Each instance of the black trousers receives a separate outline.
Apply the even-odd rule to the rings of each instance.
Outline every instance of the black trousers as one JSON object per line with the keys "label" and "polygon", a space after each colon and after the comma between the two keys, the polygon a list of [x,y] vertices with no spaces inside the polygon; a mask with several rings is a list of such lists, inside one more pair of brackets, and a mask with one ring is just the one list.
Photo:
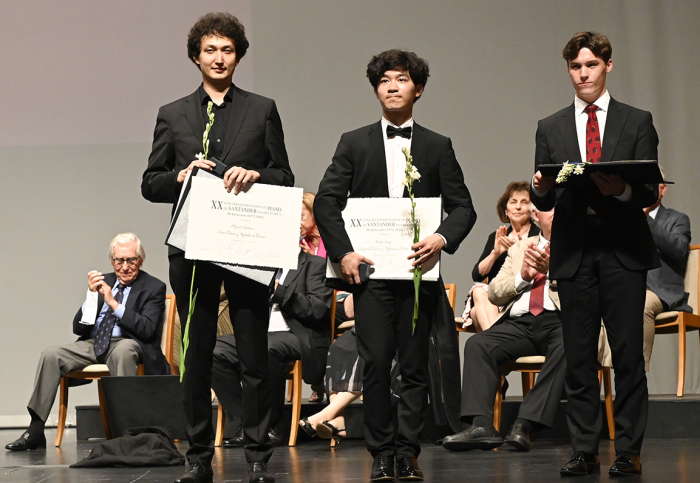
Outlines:
{"label": "black trousers", "polygon": [[556,312],[546,311],[538,316],[534,316],[528,313],[513,319],[506,318],[486,331],[475,334],[468,339],[464,348],[464,356],[461,415],[465,417],[474,416],[482,416],[493,419],[493,405],[500,377],[499,367],[503,364],[523,356],[545,355],[546,359],[535,385],[522,402],[518,416],[549,427],[553,425],[560,400],[563,394],[565,371],[565,359],[561,325],[559,316]]}
{"label": "black trousers", "polygon": [[602,316],[610,345],[615,375],[615,404],[616,454],[636,455],[640,454],[647,418],[648,394],[643,355],[643,313],[646,284],[646,271],[629,271],[619,261],[612,250],[604,245],[586,246],[579,269],[573,278],[558,281],[562,312],[562,324],[567,364],[566,383],[568,402],[568,424],[574,450],[597,454],[599,436],[602,423],[600,408],[600,389],[596,374],[598,341]]}
{"label": "black trousers", "polygon": [[[412,281],[379,281],[371,280],[354,290],[355,317],[359,356],[364,360],[363,384],[365,436],[368,449],[373,456],[381,455],[416,456],[420,453],[419,435],[423,426],[423,415],[427,404],[428,384],[428,341],[431,319],[437,308],[442,283],[422,282],[420,297],[420,315],[413,334],[411,324],[414,299],[414,290]],[[396,416],[392,405],[390,385],[390,372],[394,354],[398,354],[401,380],[399,386],[399,402]]]}
{"label": "black trousers", "polygon": [[[226,335],[218,338],[214,349],[212,371],[212,387],[224,409],[227,420],[226,433],[229,437],[240,431],[243,411],[240,358],[235,335]],[[279,420],[284,402],[286,376],[290,369],[291,363],[301,358],[301,348],[299,338],[291,332],[268,332],[268,377],[271,401],[270,408],[270,426],[275,427]]]}
{"label": "black trousers", "polygon": [[[268,384],[267,331],[269,320],[269,288],[206,262],[197,262],[194,288],[198,293],[189,332],[189,346],[185,360],[186,368],[183,383],[184,405],[189,443],[187,458],[190,463],[210,464],[213,456],[213,433],[211,413],[211,377],[212,355],[216,340],[217,320],[220,288],[223,280],[229,303],[229,308],[234,330],[237,335],[243,396],[242,420],[247,443],[245,449],[247,462],[268,461],[272,451],[265,437],[269,426],[270,400]],[[170,256],[170,282],[176,296],[178,311],[183,329],[183,335],[188,312],[190,285],[193,262],[185,259],[181,253]]]}

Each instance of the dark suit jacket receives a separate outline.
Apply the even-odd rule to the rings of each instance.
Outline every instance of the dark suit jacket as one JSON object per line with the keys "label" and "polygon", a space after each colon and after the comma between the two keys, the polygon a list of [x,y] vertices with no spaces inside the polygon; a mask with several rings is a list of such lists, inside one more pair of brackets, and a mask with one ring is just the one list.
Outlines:
{"label": "dark suit jacket", "polygon": [[[258,171],[261,176],[258,182],[267,184],[292,186],[294,182],[285,147],[281,121],[275,104],[273,100],[242,90],[232,85],[232,108],[228,118],[221,161],[229,166],[237,166]],[[188,166],[195,158],[196,154],[203,151],[202,139],[205,123],[198,95],[196,91],[189,95],[159,108],[154,134],[152,148],[147,167],[143,174],[141,186],[142,195],[150,201],[176,204],[182,184],[176,182],[178,172]],[[170,254],[180,251],[171,247]]]}
{"label": "dark suit jacket", "polygon": [[[160,348],[164,317],[166,285],[162,282],[141,269],[138,278],[133,282],[125,307],[124,316],[117,322],[122,331],[122,336],[136,340],[141,345],[145,375],[161,375],[168,374],[168,366]],[[73,321],[73,332],[83,340],[88,339],[94,326],[79,323],[82,316],[82,307],[76,314]],[[113,287],[116,281],[116,275],[108,272],[105,276],[105,282]],[[98,304],[98,316],[104,304],[104,299],[99,295]]]}
{"label": "dark suit jacket", "polygon": [[653,292],[672,310],[692,312],[691,307],[687,304],[688,294],[684,289],[684,281],[691,237],[690,220],[686,214],[665,207],[661,204],[655,218],[646,217],[659,255],[661,267],[648,271],[647,278],[647,288]]}
{"label": "dark suit jacket", "polygon": [[[584,217],[589,206],[595,211],[603,224],[608,240],[621,264],[630,270],[647,270],[658,266],[658,259],[650,231],[641,209],[652,204],[657,200],[658,185],[631,184],[632,195],[630,201],[622,202],[611,196],[603,197],[590,179],[585,175],[574,177],[563,185],[558,185],[540,199],[533,190],[532,201],[539,210],[547,211],[556,206],[552,232],[550,268],[550,277],[555,280],[570,278],[575,274],[580,264],[584,245]],[[610,99],[603,141],[601,162],[625,160],[657,160],[658,139],[650,113]],[[581,161],[574,117],[574,105],[573,104],[538,122],[536,137],[535,172],[540,164],[561,163],[565,161]]]}
{"label": "dark suit jacket", "polygon": [[[332,161],[321,182],[314,202],[314,214],[330,259],[334,262],[347,253],[354,250],[345,229],[341,214],[348,198],[367,197],[389,197],[385,153],[380,121],[342,135]],[[437,230],[447,241],[444,251],[454,253],[475,223],[476,217],[469,192],[464,183],[463,175],[454,153],[450,139],[414,123],[411,150],[416,168],[421,174],[421,179],[414,184],[415,197],[433,197],[442,196],[443,208],[448,214]]]}
{"label": "dark suit jacket", "polygon": [[289,272],[285,278],[284,283],[278,286],[273,295],[271,302],[278,303],[288,325],[292,333],[297,336],[300,342],[302,357],[302,373],[305,381],[310,384],[320,384],[325,373],[327,354],[330,341],[330,332],[329,309],[331,304],[332,290],[325,285],[326,259],[321,257],[300,252],[298,260],[298,268]]}

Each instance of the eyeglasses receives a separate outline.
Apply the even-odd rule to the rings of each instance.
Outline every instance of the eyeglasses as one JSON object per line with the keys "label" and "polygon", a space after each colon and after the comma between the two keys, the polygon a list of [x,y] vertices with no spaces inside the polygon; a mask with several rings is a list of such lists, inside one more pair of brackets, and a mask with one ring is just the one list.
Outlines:
{"label": "eyeglasses", "polygon": [[135,267],[140,259],[137,257],[130,257],[128,258],[112,258],[112,261],[115,265],[120,266],[126,264],[131,267]]}

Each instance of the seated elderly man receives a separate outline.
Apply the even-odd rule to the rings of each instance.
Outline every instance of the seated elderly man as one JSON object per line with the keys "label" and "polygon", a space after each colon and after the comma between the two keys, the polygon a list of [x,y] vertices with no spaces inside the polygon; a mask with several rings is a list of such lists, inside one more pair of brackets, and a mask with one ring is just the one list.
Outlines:
{"label": "seated elderly man", "polygon": [[552,427],[564,386],[565,364],[558,295],[548,279],[549,250],[548,248],[554,211],[542,212],[535,210],[534,215],[542,234],[516,242],[508,251],[507,257],[497,276],[489,283],[489,299],[493,304],[506,307],[491,328],[468,339],[464,349],[464,358],[461,417],[468,427],[462,431],[444,438],[443,446],[450,450],[487,449],[502,445],[504,440],[494,429],[492,423],[492,408],[498,385],[501,365],[522,356],[545,355],[546,360],[534,387],[525,397],[520,407],[518,416],[505,442],[517,450],[528,451],[531,447],[532,434],[541,427]]}
{"label": "seated elderly man", "polygon": [[[299,255],[297,269],[280,271],[276,277],[275,288],[270,299],[270,315],[268,331],[268,369],[271,400],[268,430],[268,440],[273,446],[282,442],[274,428],[280,417],[284,402],[284,382],[292,361],[302,360],[302,376],[307,383],[313,385],[322,383],[325,371],[330,331],[329,312],[333,290],[325,286],[325,271],[326,263],[324,258],[301,251]],[[212,378],[212,387],[223,407],[228,420],[232,423],[227,429],[233,436],[222,441],[224,447],[244,446],[245,442],[242,425],[243,404],[241,381],[242,361],[238,353],[251,348],[237,344],[235,335],[219,336],[213,353]]]}
{"label": "seated elderly man", "polygon": [[167,374],[167,365],[160,347],[166,288],[164,283],[140,269],[145,258],[145,254],[139,238],[131,232],[115,235],[109,246],[109,256],[114,272],[105,274],[94,270],[87,273],[88,292],[85,301],[73,319],[73,331],[80,338],[74,342],[45,349],[41,354],[36,373],[33,392],[27,407],[31,420],[29,427],[18,439],[6,445],[6,450],[21,451],[46,447],[44,425],[53,404],[61,377],[67,373],[95,363],[103,363],[107,365],[111,374],[117,376],[135,376],[138,363],[143,362],[145,374]]}

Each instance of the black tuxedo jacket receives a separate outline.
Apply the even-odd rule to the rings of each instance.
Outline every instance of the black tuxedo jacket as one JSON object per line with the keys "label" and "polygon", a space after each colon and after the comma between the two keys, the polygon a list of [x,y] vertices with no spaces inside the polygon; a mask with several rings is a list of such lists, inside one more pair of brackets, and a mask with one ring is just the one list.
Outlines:
{"label": "black tuxedo jacket", "polygon": [[[548,211],[556,205],[552,231],[550,269],[550,278],[555,279],[565,279],[574,276],[580,264],[585,240],[584,221],[589,205],[596,212],[604,226],[608,241],[622,265],[631,270],[647,270],[658,266],[658,259],[652,238],[642,210],[657,201],[658,185],[631,184],[632,195],[630,201],[622,202],[611,196],[603,197],[590,179],[584,175],[579,177],[575,176],[564,185],[558,185],[541,198],[532,190],[532,201],[539,210]],[[610,99],[603,141],[601,162],[625,160],[657,160],[658,137],[650,113]],[[561,163],[567,160],[581,162],[573,104],[538,122],[536,135],[535,172],[540,164]]]}
{"label": "black tuxedo jacket", "polygon": [[[144,370],[145,375],[161,375],[168,374],[168,366],[161,350],[161,338],[163,326],[166,288],[165,284],[156,278],[141,270],[137,278],[133,283],[125,307],[124,316],[117,322],[122,331],[122,337],[136,340],[141,346],[143,356]],[[73,321],[73,332],[83,340],[88,339],[94,326],[79,323],[82,317],[82,307],[76,314]],[[113,288],[116,281],[116,273],[107,273],[104,281]],[[98,316],[104,304],[104,299],[99,294],[98,305]]]}
{"label": "black tuxedo jacket", "polygon": [[[323,240],[331,260],[337,261],[353,248],[344,226],[341,213],[346,204],[347,198],[370,197],[389,197],[384,145],[380,121],[342,135],[332,161],[321,182],[314,202],[314,214]],[[422,177],[414,185],[415,197],[442,197],[443,208],[448,214],[437,230],[447,241],[444,251],[454,253],[475,223],[476,215],[469,192],[464,183],[463,175],[454,153],[450,139],[414,123],[411,146],[414,163]]]}
{"label": "black tuxedo jacket", "polygon": [[[274,100],[242,90],[232,84],[232,107],[225,130],[224,146],[221,161],[229,166],[237,166],[258,171],[261,176],[258,182],[268,184],[290,186],[294,185],[294,177],[289,165],[280,118]],[[152,202],[173,203],[173,209],[182,185],[177,182],[178,172],[186,167],[194,160],[197,153],[202,152],[202,137],[206,121],[202,113],[199,96],[196,90],[190,95],[163,106],[159,110],[156,122],[151,153],[148,160],[148,165],[142,176],[141,190],[143,197]],[[170,247],[170,253],[180,251]]]}
{"label": "black tuxedo jacket", "polygon": [[299,339],[301,348],[303,373],[304,380],[310,384],[321,384],[325,371],[330,335],[329,309],[331,304],[332,290],[325,285],[326,259],[300,251],[297,270],[290,270],[282,284],[278,286],[270,302],[278,304],[292,333]]}
{"label": "black tuxedo jacket", "polygon": [[691,237],[690,220],[686,214],[665,207],[660,205],[655,218],[646,217],[658,252],[661,267],[649,271],[647,275],[647,288],[653,292],[672,310],[692,312],[692,308],[687,303],[689,294],[684,290],[684,281]]}

